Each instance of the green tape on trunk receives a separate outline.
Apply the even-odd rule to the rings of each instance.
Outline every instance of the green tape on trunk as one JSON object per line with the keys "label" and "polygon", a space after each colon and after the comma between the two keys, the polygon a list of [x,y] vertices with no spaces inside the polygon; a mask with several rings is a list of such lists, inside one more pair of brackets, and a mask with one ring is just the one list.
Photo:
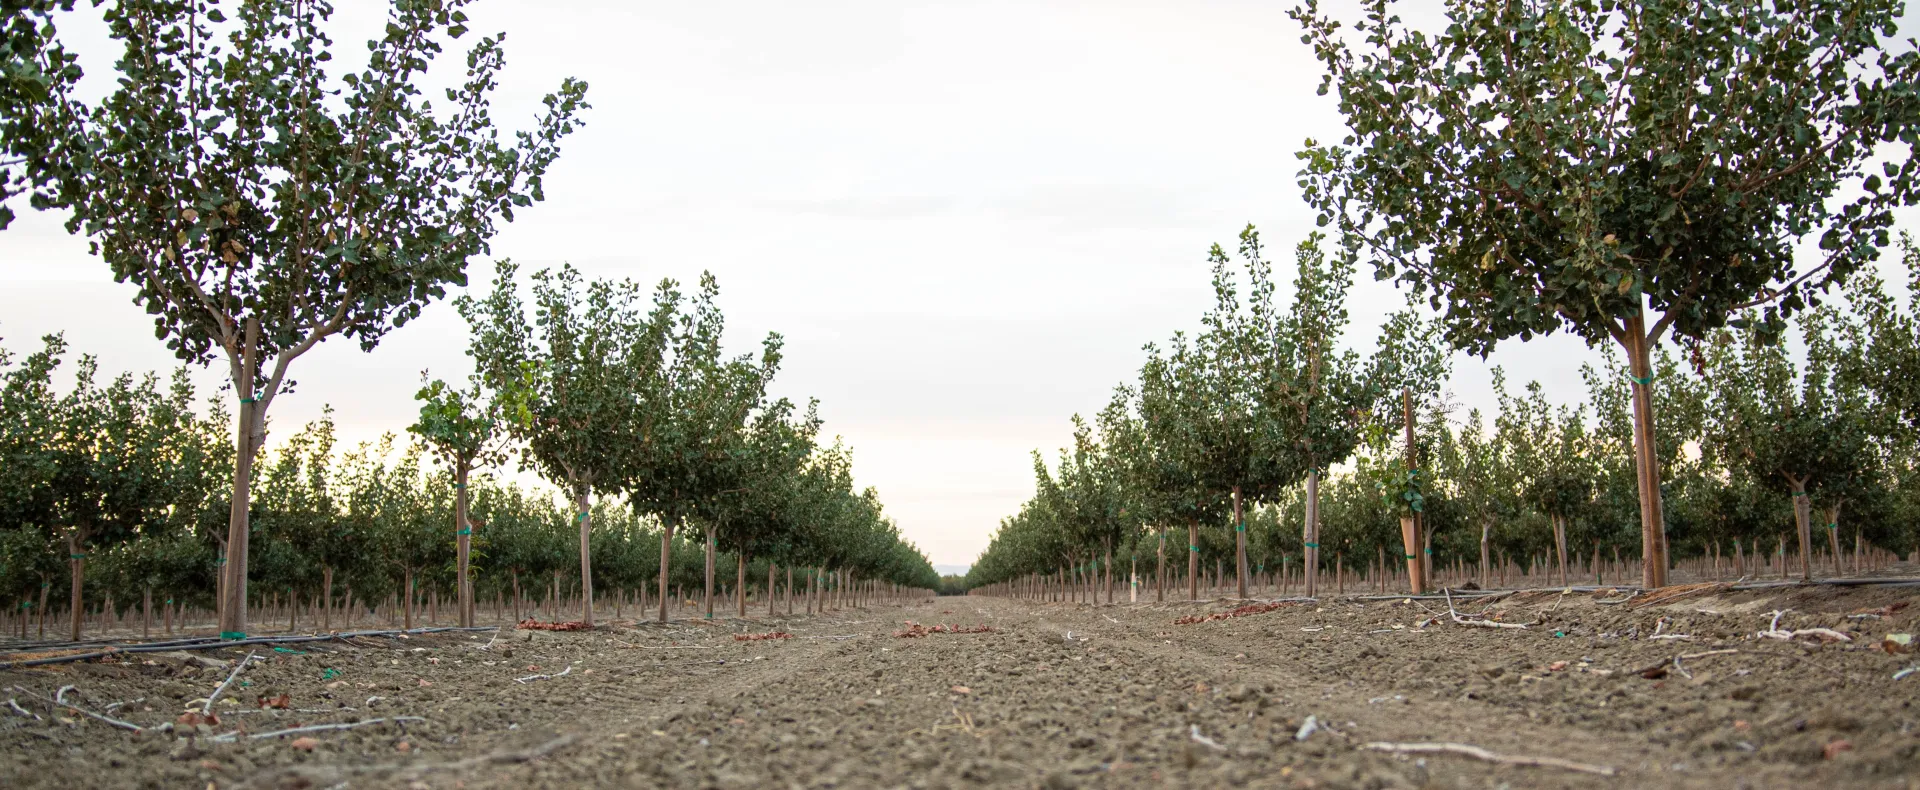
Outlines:
{"label": "green tape on trunk", "polygon": [[1319,549],[1320,547],[1318,543],[1304,543],[1305,548]]}
{"label": "green tape on trunk", "polygon": [[457,535],[463,536],[467,536],[472,534],[471,529],[468,528],[464,528],[457,531]]}
{"label": "green tape on trunk", "polygon": [[1190,545],[1189,547],[1191,552],[1198,553],[1201,549],[1195,545]]}
{"label": "green tape on trunk", "polygon": [[1653,382],[1654,378],[1650,375],[1644,378],[1639,378],[1629,374],[1626,377],[1630,382],[1644,386],[1650,386]]}
{"label": "green tape on trunk", "polygon": [[225,640],[240,640],[248,638],[246,633],[242,632],[221,632],[220,639]]}

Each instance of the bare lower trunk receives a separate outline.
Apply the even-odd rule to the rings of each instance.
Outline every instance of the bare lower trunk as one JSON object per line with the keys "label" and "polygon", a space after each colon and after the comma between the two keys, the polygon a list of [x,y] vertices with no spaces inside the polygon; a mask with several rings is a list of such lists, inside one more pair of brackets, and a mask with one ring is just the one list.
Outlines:
{"label": "bare lower trunk", "polygon": [[404,628],[410,631],[413,627],[415,586],[413,569],[409,567],[404,570]]}
{"label": "bare lower trunk", "polygon": [[591,492],[583,488],[576,491],[576,505],[578,514],[581,573],[581,602],[583,614],[582,621],[590,628],[593,624],[593,616],[592,607],[594,596],[591,567],[590,534],[591,526],[590,508],[591,504]]}
{"label": "bare lower trunk", "polygon": [[1482,523],[1482,527],[1480,539],[1480,586],[1484,589],[1491,589],[1489,574],[1491,564],[1490,551],[1490,534],[1492,523],[1491,519],[1484,519]]}
{"label": "bare lower trunk", "polygon": [[1840,576],[1844,574],[1841,559],[1841,553],[1837,533],[1839,510],[1839,505],[1832,505],[1827,508],[1828,521],[1826,530],[1829,538],[1829,545],[1833,560],[1834,576]]}
{"label": "bare lower trunk", "polygon": [[705,576],[704,603],[703,603],[705,619],[711,620],[714,612],[714,599],[713,595],[714,587],[716,539],[713,526],[708,525],[705,530],[706,537],[704,546],[705,558],[704,568]]}
{"label": "bare lower trunk", "polygon": [[1643,587],[1650,590],[1665,586],[1667,579],[1667,541],[1664,528],[1663,504],[1659,487],[1661,476],[1655,444],[1654,417],[1652,405],[1652,366],[1643,310],[1637,312],[1624,322],[1623,344],[1627,352],[1632,401],[1635,461],[1642,530],[1643,562]]}
{"label": "bare lower trunk", "polygon": [[1234,486],[1231,491],[1235,528],[1236,596],[1239,600],[1248,598],[1247,581],[1246,530],[1243,509],[1242,493],[1240,486]]}
{"label": "bare lower trunk", "polygon": [[224,599],[220,616],[221,638],[244,638],[248,626],[247,605],[247,573],[248,561],[250,482],[260,422],[257,418],[256,388],[255,375],[260,328],[257,318],[248,318],[245,323],[242,357],[236,389],[241,398],[236,416],[236,452],[227,544]]}
{"label": "bare lower trunk", "polygon": [[79,641],[82,637],[84,612],[83,597],[83,585],[85,554],[82,550],[86,536],[83,530],[76,529],[69,532],[68,537],[70,572],[70,640]]}
{"label": "bare lower trunk", "polygon": [[1304,596],[1312,598],[1317,596],[1317,575],[1319,552],[1318,536],[1319,518],[1319,488],[1320,476],[1318,470],[1310,470],[1307,477],[1306,486],[1305,516],[1303,526],[1303,576],[1305,588]]}
{"label": "bare lower trunk", "polygon": [[469,518],[467,485],[469,480],[468,462],[463,460],[456,466],[455,497],[456,556],[458,625],[462,627],[474,626],[472,587],[469,572],[471,525]]}
{"label": "bare lower trunk", "polygon": [[1811,519],[1810,506],[1805,488],[1805,479],[1788,478],[1792,488],[1793,510],[1798,534],[1803,576],[1803,580],[1811,581]]}
{"label": "bare lower trunk", "polygon": [[1409,590],[1412,594],[1420,594],[1424,592],[1422,581],[1422,565],[1418,555],[1419,547],[1414,517],[1410,515],[1402,515],[1400,520],[1404,552],[1407,567]]}
{"label": "bare lower trunk", "polygon": [[737,556],[737,579],[735,589],[735,594],[737,605],[737,615],[744,619],[746,615],[746,580],[745,576],[746,558],[745,552],[741,551]]}
{"label": "bare lower trunk", "polygon": [[1159,533],[1157,552],[1157,564],[1155,590],[1156,594],[1156,602],[1164,602],[1164,597],[1166,578],[1165,537],[1165,530],[1161,529]]}
{"label": "bare lower trunk", "polygon": [[659,595],[659,608],[658,617],[660,623],[668,622],[669,582],[671,543],[675,523],[671,520],[663,520],[658,581]]}
{"label": "bare lower trunk", "polygon": [[1559,569],[1560,584],[1563,588],[1569,587],[1568,562],[1566,542],[1566,522],[1565,517],[1557,514],[1551,517]]}
{"label": "bare lower trunk", "polygon": [[1199,564],[1199,554],[1197,524],[1197,516],[1189,516],[1189,539],[1188,576],[1190,600],[1198,600]]}

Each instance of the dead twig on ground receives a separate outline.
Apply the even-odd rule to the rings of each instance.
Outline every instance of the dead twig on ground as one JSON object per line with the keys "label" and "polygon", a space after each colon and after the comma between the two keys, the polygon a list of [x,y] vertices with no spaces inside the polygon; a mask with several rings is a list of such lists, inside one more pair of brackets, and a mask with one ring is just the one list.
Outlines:
{"label": "dead twig on ground", "polygon": [[[115,719],[89,711],[56,698],[49,698],[26,689],[15,686],[14,690],[42,700],[56,706],[64,708],[115,727],[133,732],[143,732],[145,728],[131,723]],[[63,695],[67,691],[72,690],[73,686],[65,686],[58,693]]]}
{"label": "dead twig on ground", "polygon": [[524,684],[538,680],[553,679],[565,676],[571,672],[572,666],[570,665],[557,674],[537,674],[514,679],[518,683]]}
{"label": "dead twig on ground", "polygon": [[1468,620],[1463,617],[1455,610],[1449,590],[1445,595],[1450,616],[1453,622],[1457,624],[1484,627],[1525,630],[1528,626],[1523,624],[1501,623],[1489,620],[1479,619]]}
{"label": "dead twig on ground", "polygon": [[1436,754],[1456,754],[1498,764],[1537,767],[1548,767],[1604,776],[1614,776],[1617,772],[1613,767],[1581,763],[1553,757],[1502,755],[1479,747],[1463,744],[1442,742],[1424,743],[1369,742],[1361,745],[1366,749],[1391,753]]}
{"label": "dead twig on ground", "polygon": [[1197,724],[1190,724],[1190,739],[1194,742],[1218,751],[1226,752],[1229,748],[1202,734]]}
{"label": "dead twig on ground", "polygon": [[[361,727],[384,723],[425,722],[426,718],[414,716],[397,716],[395,717],[372,719],[358,722],[314,725],[258,733],[246,734],[248,741],[297,734],[356,729]],[[205,740],[209,742],[227,743],[236,742],[243,733],[236,731],[213,736]]]}
{"label": "dead twig on ground", "polygon": [[211,714],[211,709],[216,700],[224,693],[241,673],[256,656],[255,652],[250,652],[235,667],[228,677],[223,682],[207,699],[202,708],[202,714]]}

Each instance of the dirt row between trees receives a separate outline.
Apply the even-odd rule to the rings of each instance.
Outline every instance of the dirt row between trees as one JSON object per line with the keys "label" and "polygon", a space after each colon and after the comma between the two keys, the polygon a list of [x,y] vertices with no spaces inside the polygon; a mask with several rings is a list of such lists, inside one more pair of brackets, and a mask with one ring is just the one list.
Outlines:
{"label": "dirt row between trees", "polygon": [[[19,707],[0,711],[0,786],[19,787],[844,787],[1296,786],[1301,787],[1920,787],[1920,673],[1893,679],[1920,656],[1884,652],[1883,635],[1920,630],[1920,590],[1911,588],[1708,590],[1643,606],[1621,594],[1534,592],[1458,605],[1463,616],[1527,629],[1455,624],[1444,601],[1358,600],[1283,604],[1268,611],[1177,626],[1175,620],[1228,612],[1239,603],[1109,605],[1038,604],[965,597],[814,617],[618,625],[590,632],[507,631],[373,638],[262,650],[212,707],[217,722],[188,717],[248,651],[235,648],[0,672],[0,695]],[[1584,766],[1501,765],[1464,755],[1375,752],[1379,743],[1456,743],[1512,758],[1550,758]],[[896,637],[907,623],[989,626],[993,631]],[[360,727],[254,738],[275,729],[375,721]],[[146,731],[135,733],[48,702],[53,698]],[[1755,636],[1773,630],[1832,629],[1783,640]],[[733,637],[779,630],[793,637],[743,641]]]}

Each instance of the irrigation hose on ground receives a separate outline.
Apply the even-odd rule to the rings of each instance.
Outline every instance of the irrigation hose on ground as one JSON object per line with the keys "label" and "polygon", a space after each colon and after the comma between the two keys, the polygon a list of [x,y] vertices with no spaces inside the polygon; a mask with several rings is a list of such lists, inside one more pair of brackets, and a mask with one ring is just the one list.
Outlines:
{"label": "irrigation hose on ground", "polygon": [[255,645],[277,645],[307,643],[338,640],[356,637],[411,635],[448,632],[471,632],[497,630],[504,626],[479,626],[475,627],[431,627],[406,630],[375,630],[346,632],[322,635],[299,636],[263,637],[234,640],[214,640],[185,643],[174,642],[160,643],[128,643],[124,645],[108,645],[106,650],[13,662],[0,662],[0,670],[82,661],[122,654],[184,650],[196,650]]}

